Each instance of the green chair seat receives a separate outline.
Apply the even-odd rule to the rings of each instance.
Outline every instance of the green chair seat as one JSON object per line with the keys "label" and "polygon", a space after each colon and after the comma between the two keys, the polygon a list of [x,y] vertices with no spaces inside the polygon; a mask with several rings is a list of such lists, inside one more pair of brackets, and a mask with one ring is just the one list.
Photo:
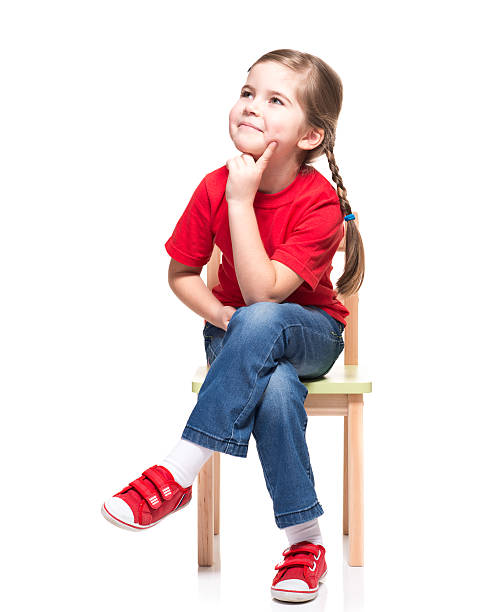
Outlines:
{"label": "green chair seat", "polygon": [[[302,381],[308,389],[308,394],[355,394],[370,393],[372,390],[372,382],[367,373],[359,365],[350,365],[334,364],[330,372],[323,377],[310,381]],[[208,365],[198,367],[192,381],[192,392],[198,393],[203,383],[208,370]]]}

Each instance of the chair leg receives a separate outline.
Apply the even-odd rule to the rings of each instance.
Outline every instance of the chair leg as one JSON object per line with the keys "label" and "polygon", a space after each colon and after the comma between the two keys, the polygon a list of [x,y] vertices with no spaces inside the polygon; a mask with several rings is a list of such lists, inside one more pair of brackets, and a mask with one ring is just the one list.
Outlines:
{"label": "chair leg", "polygon": [[348,514],[349,522],[349,566],[363,566],[364,528],[363,516],[364,512],[363,501],[363,394],[349,394],[348,399],[348,480],[349,510]]}
{"label": "chair leg", "polygon": [[349,511],[348,506],[349,506],[348,493],[348,417],[344,415],[344,438],[343,477],[343,534],[348,536],[349,532],[349,514],[348,516]]}
{"label": "chair leg", "polygon": [[198,474],[198,562],[199,566],[213,566],[214,530],[214,501],[213,497],[214,459],[214,453],[205,463]]}
{"label": "chair leg", "polygon": [[218,536],[220,529],[220,453],[215,451],[214,450],[213,456],[214,454],[214,534]]}

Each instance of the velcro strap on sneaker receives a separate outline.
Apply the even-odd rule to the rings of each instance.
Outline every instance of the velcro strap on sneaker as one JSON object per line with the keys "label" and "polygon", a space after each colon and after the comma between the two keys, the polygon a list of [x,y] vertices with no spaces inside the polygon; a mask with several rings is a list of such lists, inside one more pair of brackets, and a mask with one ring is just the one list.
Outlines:
{"label": "velcro strap on sneaker", "polygon": [[149,483],[145,478],[141,477],[129,483],[129,486],[135,489],[138,493],[144,497],[150,507],[154,510],[160,507],[162,503],[162,501],[154,485]]}
{"label": "velcro strap on sneaker", "polygon": [[314,563],[311,559],[302,556],[298,557],[292,557],[288,558],[281,562],[275,565],[276,570],[286,567],[299,566],[299,567],[308,566],[309,568],[313,568]]}
{"label": "velcro strap on sneaker", "polygon": [[292,548],[292,547],[287,548],[283,553],[284,557],[293,554],[300,552],[306,552],[313,553],[315,556],[318,550],[318,556],[320,552],[320,550],[313,546],[308,544],[304,544],[302,545],[296,546]]}
{"label": "velcro strap on sneaker", "polygon": [[172,497],[173,493],[172,488],[171,490],[172,481],[167,479],[163,472],[156,465],[150,468],[149,468],[143,472],[144,476],[151,480],[161,493],[162,497],[166,501]]}

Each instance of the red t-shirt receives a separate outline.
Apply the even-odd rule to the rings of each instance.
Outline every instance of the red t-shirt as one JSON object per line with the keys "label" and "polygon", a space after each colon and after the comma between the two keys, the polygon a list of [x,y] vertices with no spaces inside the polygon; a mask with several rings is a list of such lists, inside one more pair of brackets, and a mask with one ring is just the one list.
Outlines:
{"label": "red t-shirt", "polygon": [[[311,165],[311,172],[307,175],[300,172],[288,186],[277,193],[267,194],[257,191],[253,204],[262,242],[269,258],[284,264],[297,273],[305,281],[284,301],[305,305],[316,305],[347,326],[346,318],[350,313],[337,298],[330,279],[333,258],[344,234],[344,223],[337,192],[330,182]],[[227,200],[225,194],[228,171],[225,165],[206,175],[195,190],[187,206],[166,243],[165,248],[171,257],[184,265],[198,267],[206,265],[210,259],[214,244],[220,248],[222,255],[218,276],[220,282],[212,290],[213,295],[222,303],[237,308],[245,305],[236,277],[229,225]]]}

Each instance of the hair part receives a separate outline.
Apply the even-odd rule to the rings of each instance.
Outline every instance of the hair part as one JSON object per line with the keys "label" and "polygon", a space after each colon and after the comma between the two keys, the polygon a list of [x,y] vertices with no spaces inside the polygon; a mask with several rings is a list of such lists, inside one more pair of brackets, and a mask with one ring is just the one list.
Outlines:
{"label": "hair part", "polygon": [[[351,207],[347,198],[347,191],[341,178],[334,154],[337,121],[342,106],[343,88],[341,79],[331,67],[318,57],[292,49],[278,49],[264,54],[251,65],[248,71],[257,64],[272,61],[283,65],[292,70],[303,78],[297,88],[297,99],[305,114],[306,123],[312,128],[324,130],[324,137],[320,145],[311,150],[305,150],[298,160],[301,173],[306,174],[312,170],[309,164],[325,153],[340,202],[343,217],[351,213]],[[363,243],[357,224],[353,219],[346,223],[346,246],[344,270],[336,285],[337,291],[342,295],[347,296],[357,293],[363,282],[365,265]]]}

